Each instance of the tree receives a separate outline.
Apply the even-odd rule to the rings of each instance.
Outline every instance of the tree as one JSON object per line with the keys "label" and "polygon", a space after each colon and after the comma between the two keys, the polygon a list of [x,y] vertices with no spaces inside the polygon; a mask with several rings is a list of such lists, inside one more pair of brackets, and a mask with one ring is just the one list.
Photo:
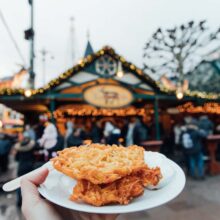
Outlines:
{"label": "tree", "polygon": [[204,57],[207,53],[212,48],[215,43],[219,43],[220,28],[213,32],[209,31],[205,20],[204,20],[197,23],[193,21],[181,25],[172,29],[163,30],[160,28],[153,34],[149,42],[147,42],[144,48],[144,70],[151,74],[157,74],[160,76],[165,74],[167,76],[175,76],[179,82],[183,82],[185,74],[193,70]]}

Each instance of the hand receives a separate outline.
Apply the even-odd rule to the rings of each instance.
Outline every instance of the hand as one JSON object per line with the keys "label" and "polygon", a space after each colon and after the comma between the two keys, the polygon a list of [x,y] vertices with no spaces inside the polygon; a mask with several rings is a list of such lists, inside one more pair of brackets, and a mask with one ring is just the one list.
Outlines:
{"label": "hand", "polygon": [[22,202],[22,211],[24,215],[26,220],[37,220],[41,219],[44,220],[62,220],[66,219],[71,220],[71,219],[82,220],[115,220],[118,215],[106,215],[92,214],[74,211],[67,209],[61,207],[53,204],[42,198],[41,197],[37,189],[37,186],[44,182],[49,172],[46,168],[41,168],[38,172],[32,175],[22,178],[21,182]]}
{"label": "hand", "polygon": [[41,198],[38,192],[37,187],[39,184],[43,183],[47,176],[49,172],[46,168],[42,168],[36,173],[27,177],[22,178],[21,182],[22,202],[22,211],[26,219],[27,220],[47,219],[50,220],[54,219],[55,220],[60,220],[62,219],[58,212],[57,211],[50,203],[45,200]]}

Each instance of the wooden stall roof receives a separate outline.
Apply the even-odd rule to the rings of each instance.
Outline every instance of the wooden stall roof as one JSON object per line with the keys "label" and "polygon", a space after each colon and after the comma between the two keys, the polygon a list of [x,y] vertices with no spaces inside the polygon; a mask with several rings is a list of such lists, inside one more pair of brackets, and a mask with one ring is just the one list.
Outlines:
{"label": "wooden stall roof", "polygon": [[[140,82],[133,85],[139,88],[147,89],[152,88],[155,92],[160,92],[160,88],[155,80],[154,80],[140,69],[130,62],[126,61],[123,57],[119,55],[110,47],[107,46],[93,54],[91,54],[82,59],[73,67],[61,74],[56,78],[52,80],[47,84],[41,88],[35,89],[32,92],[33,96],[35,95],[39,95],[54,92],[56,88],[61,88],[61,86],[65,83],[70,84],[68,85],[72,84],[72,86],[77,86],[81,85],[81,83],[73,82],[68,81],[73,77],[80,72],[84,72],[86,69],[88,67],[98,59],[107,55],[117,62],[121,62],[123,68],[126,72],[131,74],[136,78],[140,80]],[[25,90],[23,89],[15,89],[5,88],[0,90],[0,96],[23,95],[24,95]],[[99,73],[92,71],[94,72],[90,72],[93,76],[97,75],[98,78],[104,78],[101,74],[97,74]],[[125,81],[124,83],[122,79],[120,83],[130,84],[126,82]],[[115,79],[119,81],[120,81],[119,79]]]}
{"label": "wooden stall roof", "polygon": [[[25,89],[17,89],[5,88],[0,90],[0,102],[9,106],[18,111],[23,112],[32,110],[40,112],[45,111],[50,107],[50,100],[56,100],[56,106],[76,102],[83,102],[83,93],[84,89],[92,85],[103,84],[112,84],[124,86],[132,90],[135,99],[146,98],[152,99],[156,94],[166,94],[161,91],[156,81],[146,74],[139,68],[130,62],[126,61],[123,57],[119,55],[110,47],[107,46],[102,49],[92,54],[87,55],[86,57],[80,60],[77,64],[60,75],[41,88],[31,90],[31,97],[25,97]],[[123,77],[117,77],[117,74],[119,63],[124,73]],[[109,72],[105,72],[106,70],[103,62],[107,62],[109,70]]]}
{"label": "wooden stall roof", "polygon": [[[116,53],[111,47],[107,46],[92,54],[89,54],[78,62],[77,64],[60,75],[41,88],[31,90],[31,96],[29,97],[25,96],[26,89],[17,89],[5,88],[0,90],[0,102],[18,111],[23,113],[27,111],[39,112],[39,113],[47,111],[51,106],[51,100],[56,100],[56,108],[63,105],[71,103],[83,103],[83,93],[84,89],[92,85],[103,84],[115,84],[123,86],[130,89],[134,96],[135,100],[152,100],[156,98],[163,100],[169,100],[170,102],[177,101],[174,92],[170,92],[135,65]],[[184,100],[191,100],[199,98],[204,99],[218,100],[220,96],[219,94],[208,96],[202,92],[198,93],[191,91],[187,91]],[[116,73],[118,70],[120,64],[124,73],[122,77],[118,77]],[[108,63],[109,73],[105,68],[104,62]]]}

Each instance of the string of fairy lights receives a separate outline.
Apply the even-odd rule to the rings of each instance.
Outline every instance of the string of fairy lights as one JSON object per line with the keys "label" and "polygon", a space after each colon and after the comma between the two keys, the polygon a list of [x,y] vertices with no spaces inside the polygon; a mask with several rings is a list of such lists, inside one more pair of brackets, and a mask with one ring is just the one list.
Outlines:
{"label": "string of fairy lights", "polygon": [[151,104],[147,104],[141,108],[137,108],[133,106],[117,109],[105,109],[97,108],[93,106],[89,106],[84,104],[77,105],[71,104],[73,105],[69,105],[61,107],[54,111],[52,116],[51,112],[44,113],[48,118],[52,118],[53,117],[56,121],[58,123],[64,123],[70,119],[81,117],[85,118],[86,117],[90,118],[92,117],[96,118],[97,117],[115,117],[125,117],[140,116],[145,122],[149,122],[152,120],[154,112],[153,105]]}
{"label": "string of fairy lights", "polygon": [[[186,90],[184,94],[186,96],[191,97],[204,99],[211,100],[216,100],[220,98],[220,94],[216,93],[209,93],[201,91],[196,91]],[[168,88],[167,88],[164,86],[159,82],[157,82],[157,84],[160,89],[160,91],[164,92],[168,94],[172,94],[175,95],[175,91],[172,91]]]}
{"label": "string of fairy lights", "polygon": [[101,56],[105,54],[109,55],[120,62],[123,67],[124,68],[129,70],[133,72],[139,76],[142,77],[152,85],[157,88],[159,89],[159,88],[154,80],[145,74],[144,74],[143,70],[142,70],[131,63],[126,61],[125,58],[119,55],[110,47],[107,46],[97,52],[82,59],[73,67],[69,69],[58,77],[52,80],[47,84],[44,86],[40,88],[31,90],[29,89],[20,89],[4,88],[0,90],[0,94],[1,96],[6,95],[10,96],[13,95],[21,95],[26,97],[30,97],[35,95],[42,94],[50,90],[59,85],[67,79],[82,70],[90,64]]}
{"label": "string of fairy lights", "polygon": [[[174,92],[170,90],[161,84],[161,82],[157,82],[147,75],[142,70],[131,63],[126,61],[125,58],[119,55],[110,47],[107,46],[93,54],[86,57],[80,60],[79,60],[78,64],[73,67],[69,69],[58,77],[52,80],[47,84],[44,86],[40,88],[31,90],[32,89],[22,89],[4,88],[0,89],[0,96],[6,96],[21,95],[27,98],[29,98],[35,95],[39,95],[47,92],[59,85],[67,79],[82,70],[90,64],[101,56],[105,54],[107,54],[111,56],[115,59],[119,61],[123,68],[127,69],[133,72],[138,76],[142,77],[144,79],[149,83],[155,88],[164,93],[174,95]],[[215,100],[220,99],[220,94],[214,93],[210,93],[199,91],[193,91],[187,90],[184,95],[190,97],[205,99],[210,100]]]}
{"label": "string of fairy lights", "polygon": [[[116,109],[97,108],[92,106],[84,105],[70,105],[72,106],[67,106],[67,108],[60,108],[53,112],[53,116],[57,121],[57,119],[61,119],[69,117],[82,116],[90,116],[94,117],[105,116],[109,117],[114,116],[124,117],[125,116],[135,116],[133,115],[144,117],[149,116],[154,113],[153,108],[152,106],[146,106],[142,108],[136,108],[132,106],[124,108]],[[51,113],[49,111],[46,116],[51,117]]]}
{"label": "string of fairy lights", "polygon": [[177,108],[180,113],[189,113],[191,114],[196,113],[213,114],[220,114],[220,104],[218,103],[212,102],[204,103],[204,104],[199,106],[195,106],[192,102],[188,102],[182,105],[179,105]]}

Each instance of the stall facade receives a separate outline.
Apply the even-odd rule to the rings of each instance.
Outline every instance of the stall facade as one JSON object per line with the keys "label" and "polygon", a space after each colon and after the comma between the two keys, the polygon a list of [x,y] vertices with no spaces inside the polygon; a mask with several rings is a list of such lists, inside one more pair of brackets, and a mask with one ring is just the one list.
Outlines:
{"label": "stall facade", "polygon": [[[94,53],[89,45],[86,51],[84,58],[80,60],[77,64],[51,81],[43,87],[33,90],[17,89],[5,88],[0,90],[0,102],[24,114],[28,121],[36,121],[40,114],[49,114],[53,121],[57,123],[61,128],[67,119],[73,117],[114,117],[139,116],[143,117],[145,121],[151,123],[155,129],[153,138],[160,139],[160,127],[159,114],[166,111],[168,107],[179,105],[188,101],[198,100],[204,98],[194,94],[189,93],[181,100],[177,100],[175,94],[165,89],[139,68],[127,61],[123,57],[119,55],[110,47],[106,47]],[[162,121],[166,126],[170,126],[169,119],[166,114]],[[157,103],[160,102],[160,109]]]}

